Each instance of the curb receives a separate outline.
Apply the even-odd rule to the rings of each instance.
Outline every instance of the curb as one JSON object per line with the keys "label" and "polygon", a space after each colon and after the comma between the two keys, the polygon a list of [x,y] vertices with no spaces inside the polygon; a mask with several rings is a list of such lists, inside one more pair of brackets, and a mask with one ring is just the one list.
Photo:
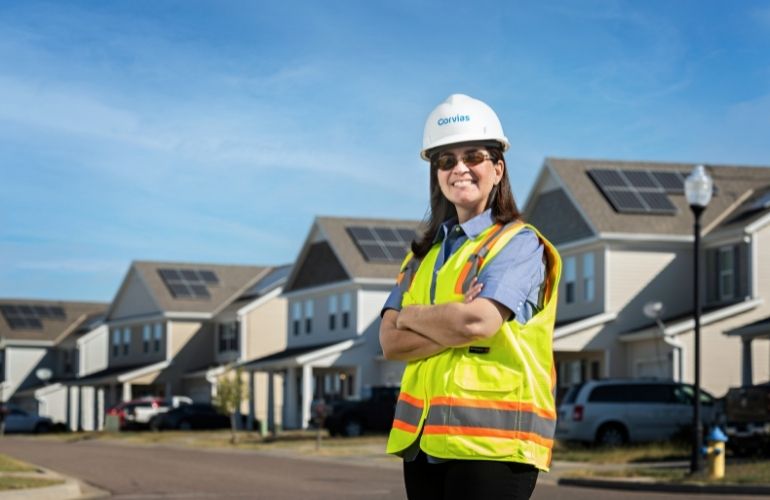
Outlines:
{"label": "curb", "polygon": [[75,478],[65,476],[49,469],[37,467],[39,471],[43,473],[43,477],[47,479],[60,479],[64,481],[62,484],[36,488],[31,488],[7,490],[0,491],[0,500],[65,500],[88,499],[106,498],[110,496],[108,492],[86,484]]}
{"label": "curb", "polygon": [[746,485],[718,485],[696,484],[678,484],[639,480],[617,480],[602,478],[589,479],[585,478],[558,478],[557,485],[632,491],[662,492],[679,493],[714,494],[743,495],[770,495],[770,486]]}

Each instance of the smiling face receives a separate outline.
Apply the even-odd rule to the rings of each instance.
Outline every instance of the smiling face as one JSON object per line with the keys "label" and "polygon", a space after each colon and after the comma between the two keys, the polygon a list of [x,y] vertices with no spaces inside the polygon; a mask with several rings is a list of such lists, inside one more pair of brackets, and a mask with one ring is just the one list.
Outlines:
{"label": "smiling face", "polygon": [[[436,169],[437,182],[443,194],[455,207],[457,211],[459,222],[462,223],[479,214],[485,210],[491,192],[503,177],[504,167],[503,161],[494,162],[485,148],[478,146],[461,146],[442,149],[431,158],[434,164],[454,165],[449,168],[440,168]],[[479,160],[475,165],[467,165],[463,158],[470,163],[474,163]]]}

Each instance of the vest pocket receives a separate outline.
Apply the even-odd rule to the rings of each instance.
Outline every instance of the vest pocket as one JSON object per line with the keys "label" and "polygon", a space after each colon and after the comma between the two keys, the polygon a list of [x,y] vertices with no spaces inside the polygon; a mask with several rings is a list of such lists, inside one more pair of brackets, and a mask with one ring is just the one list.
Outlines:
{"label": "vest pocket", "polygon": [[504,393],[518,392],[522,384],[522,373],[511,368],[494,362],[480,360],[476,357],[471,360],[466,358],[459,360],[454,369],[453,381],[459,388],[469,391]]}

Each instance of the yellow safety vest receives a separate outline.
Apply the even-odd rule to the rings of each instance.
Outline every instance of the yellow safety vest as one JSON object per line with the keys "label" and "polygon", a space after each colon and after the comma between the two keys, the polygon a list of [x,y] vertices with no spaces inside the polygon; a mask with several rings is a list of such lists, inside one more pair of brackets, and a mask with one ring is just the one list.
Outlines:
{"label": "yellow safety vest", "polygon": [[[554,394],[555,378],[552,344],[561,261],[556,249],[534,227],[515,222],[503,227],[496,223],[474,238],[467,241],[449,258],[436,275],[435,304],[461,302],[472,279],[524,226],[533,229],[544,245],[547,273],[543,291],[543,308],[523,325],[514,320],[505,322],[494,336],[467,346],[448,349],[436,355],[407,363],[387,447],[387,453],[401,455],[419,436],[421,449],[430,456],[447,459],[494,460],[527,463],[545,471],[549,469],[556,421]],[[430,291],[434,267],[441,245],[437,243],[419,263],[407,255],[398,279],[404,294],[402,306],[431,304]]]}

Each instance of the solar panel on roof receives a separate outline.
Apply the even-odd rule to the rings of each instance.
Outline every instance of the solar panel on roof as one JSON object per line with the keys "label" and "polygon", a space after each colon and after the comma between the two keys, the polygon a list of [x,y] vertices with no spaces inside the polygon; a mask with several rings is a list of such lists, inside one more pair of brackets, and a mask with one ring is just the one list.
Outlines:
{"label": "solar panel on roof", "polygon": [[684,193],[684,179],[680,173],[669,171],[652,171],[652,175],[663,189],[668,193],[675,194],[680,194]]}
{"label": "solar panel on roof", "polygon": [[50,306],[39,304],[4,304],[0,306],[0,311],[8,324],[13,329],[41,329],[43,326],[42,319],[51,320],[55,320],[66,319],[65,309],[58,306]]}
{"label": "solar panel on roof", "polygon": [[675,174],[673,175],[657,175],[662,173],[645,170],[629,170],[593,169],[586,172],[617,213],[664,214],[676,214],[677,210],[675,205],[671,202],[667,195],[669,191],[666,186],[675,187],[681,180],[676,172],[666,172],[662,174]]}
{"label": "solar panel on roof", "polygon": [[170,269],[166,268],[157,270],[164,283],[174,298],[185,299],[209,299],[211,295],[208,289],[209,285],[217,285],[219,282],[217,275],[212,270],[192,269]]}
{"label": "solar panel on roof", "polygon": [[393,263],[400,263],[406,255],[411,242],[416,236],[415,231],[409,228],[387,227],[372,227],[353,226],[345,228],[366,260]]}

